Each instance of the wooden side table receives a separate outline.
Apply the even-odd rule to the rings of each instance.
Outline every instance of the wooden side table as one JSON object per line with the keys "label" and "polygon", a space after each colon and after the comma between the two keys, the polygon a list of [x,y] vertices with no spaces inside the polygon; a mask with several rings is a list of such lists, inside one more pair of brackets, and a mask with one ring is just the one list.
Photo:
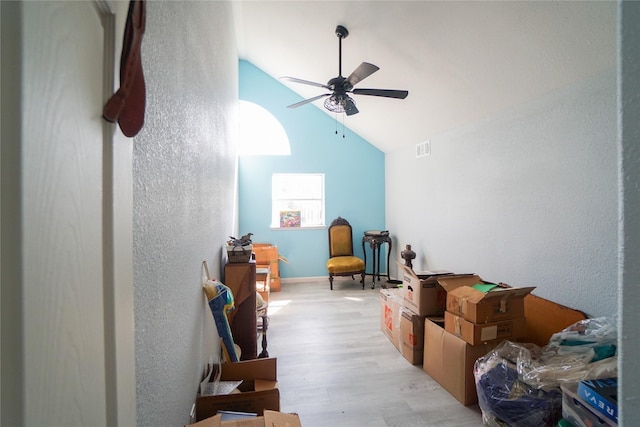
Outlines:
{"label": "wooden side table", "polygon": [[[380,276],[385,276],[389,279],[390,256],[392,248],[392,240],[388,231],[365,231],[362,240],[362,247],[364,256],[365,268],[365,275],[366,273],[367,258],[366,256],[365,243],[368,243],[372,251],[372,255],[373,265],[371,274],[373,278],[372,288],[374,288],[376,279],[380,282]],[[380,274],[380,260],[381,244],[388,243],[387,259],[386,274]]]}

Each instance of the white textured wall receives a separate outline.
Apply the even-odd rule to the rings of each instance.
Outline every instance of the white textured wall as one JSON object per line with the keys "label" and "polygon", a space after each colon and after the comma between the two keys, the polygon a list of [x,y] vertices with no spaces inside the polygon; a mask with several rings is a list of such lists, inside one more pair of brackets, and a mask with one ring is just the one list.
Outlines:
{"label": "white textured wall", "polygon": [[213,348],[213,338],[216,334],[201,288],[201,262],[207,259],[212,275],[219,275],[222,243],[234,230],[238,80],[237,57],[232,25],[231,3],[227,2],[148,2],[147,23],[142,49],[147,88],[147,108],[144,128],[134,141],[134,258],[137,392],[137,426],[180,426],[186,424],[206,356]]}
{"label": "white textured wall", "polygon": [[413,148],[387,154],[387,227],[396,238],[397,258],[405,244],[411,243],[418,256],[414,264],[417,269],[446,269],[461,273],[474,272],[487,280],[504,282],[513,286],[536,285],[535,294],[584,311],[591,316],[614,315],[617,311],[617,141],[615,69],[595,79],[563,90],[480,123],[474,123],[450,133],[431,137],[431,157],[416,159]]}
{"label": "white textured wall", "polygon": [[637,305],[640,300],[640,224],[640,51],[640,2],[626,1],[620,3],[619,51],[620,57],[620,95],[619,99],[621,134],[621,211],[620,258],[621,262],[620,279],[620,302],[621,312],[619,340],[620,348],[618,403],[621,407],[620,425],[636,425],[640,417],[640,360],[637,356],[640,352],[640,333],[638,327],[640,323],[640,312]]}

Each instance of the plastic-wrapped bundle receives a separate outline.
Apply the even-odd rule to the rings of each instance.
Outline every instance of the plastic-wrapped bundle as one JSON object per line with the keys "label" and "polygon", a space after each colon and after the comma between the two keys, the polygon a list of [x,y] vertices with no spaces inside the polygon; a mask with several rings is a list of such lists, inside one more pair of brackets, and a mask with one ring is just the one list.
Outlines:
{"label": "plastic-wrapped bundle", "polygon": [[553,426],[558,422],[562,415],[562,394],[560,390],[543,391],[529,386],[520,380],[515,361],[525,357],[530,357],[530,351],[527,347],[509,341],[505,341],[484,358],[478,359],[474,372],[478,397],[484,424],[490,426],[507,426],[530,427]]}
{"label": "plastic-wrapped bundle", "polygon": [[546,352],[555,352],[559,354],[572,354],[578,356],[591,357],[589,363],[598,361],[615,355],[617,343],[617,327],[615,318],[599,317],[601,318],[588,319],[577,322],[560,332],[553,334],[545,348]]}
{"label": "plastic-wrapped bundle", "polygon": [[617,358],[615,357],[617,336],[615,321],[607,318],[598,318],[580,321],[551,337],[549,344],[542,348],[530,343],[517,343],[505,341],[475,363],[474,372],[480,406],[485,424],[492,426],[501,426],[505,425],[522,427],[535,426],[554,426],[561,417],[562,403],[562,395],[560,384],[589,379],[612,377],[617,376]]}
{"label": "plastic-wrapped bundle", "polygon": [[586,319],[575,323],[562,331],[552,335],[547,345],[541,349],[541,354],[535,358],[523,358],[519,360],[518,371],[522,380],[533,387],[547,389],[559,387],[563,383],[578,382],[584,379],[591,379],[612,377],[617,375],[617,360],[616,356],[617,334],[615,319],[602,318]]}

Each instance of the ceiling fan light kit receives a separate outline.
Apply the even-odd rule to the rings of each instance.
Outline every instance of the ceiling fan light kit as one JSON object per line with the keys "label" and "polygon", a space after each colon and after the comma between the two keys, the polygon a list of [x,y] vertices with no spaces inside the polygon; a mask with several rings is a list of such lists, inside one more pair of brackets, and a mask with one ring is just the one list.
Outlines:
{"label": "ceiling fan light kit", "polygon": [[296,108],[320,99],[327,97],[324,102],[324,107],[328,110],[337,113],[345,113],[348,117],[359,112],[353,99],[349,94],[383,97],[401,99],[405,99],[409,92],[405,90],[377,89],[355,89],[354,86],[375,72],[380,68],[367,62],[362,63],[346,78],[342,76],[342,39],[346,38],[349,34],[348,30],[343,26],[337,25],[335,32],[339,40],[339,59],[338,76],[329,80],[327,84],[323,84],[292,77],[283,77],[280,79],[298,83],[325,88],[330,92],[315,96],[293,104],[289,105],[288,108]]}
{"label": "ceiling fan light kit", "polygon": [[355,114],[354,111],[357,112],[357,109],[355,105],[355,101],[351,98],[349,96],[340,98],[334,95],[333,95],[325,99],[324,103],[324,107],[328,110],[335,113],[347,113],[347,115]]}

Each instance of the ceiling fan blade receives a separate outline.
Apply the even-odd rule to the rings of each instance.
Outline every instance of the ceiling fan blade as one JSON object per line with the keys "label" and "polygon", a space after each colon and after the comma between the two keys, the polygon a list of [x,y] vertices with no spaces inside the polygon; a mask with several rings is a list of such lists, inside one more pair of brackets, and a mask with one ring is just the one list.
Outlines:
{"label": "ceiling fan blade", "polygon": [[310,103],[323,97],[331,95],[330,93],[326,94],[323,94],[310,98],[304,100],[297,103],[292,104],[286,107],[289,108],[296,108],[305,104]]}
{"label": "ceiling fan blade", "polygon": [[375,96],[392,98],[401,99],[405,99],[408,95],[408,91],[404,90],[399,90],[377,89],[354,89],[352,92],[353,94]]}
{"label": "ceiling fan blade", "polygon": [[379,67],[369,63],[363,62],[355,69],[347,79],[351,86],[355,86],[359,82],[363,80],[375,72],[379,70]]}
{"label": "ceiling fan blade", "polygon": [[356,106],[354,101],[350,98],[349,98],[345,100],[344,109],[347,116],[350,116],[358,113],[359,111]]}
{"label": "ceiling fan blade", "polygon": [[296,78],[295,77],[283,76],[285,77],[280,77],[280,80],[284,80],[313,86],[322,87],[328,89],[330,89],[330,87],[324,84],[314,82]]}

